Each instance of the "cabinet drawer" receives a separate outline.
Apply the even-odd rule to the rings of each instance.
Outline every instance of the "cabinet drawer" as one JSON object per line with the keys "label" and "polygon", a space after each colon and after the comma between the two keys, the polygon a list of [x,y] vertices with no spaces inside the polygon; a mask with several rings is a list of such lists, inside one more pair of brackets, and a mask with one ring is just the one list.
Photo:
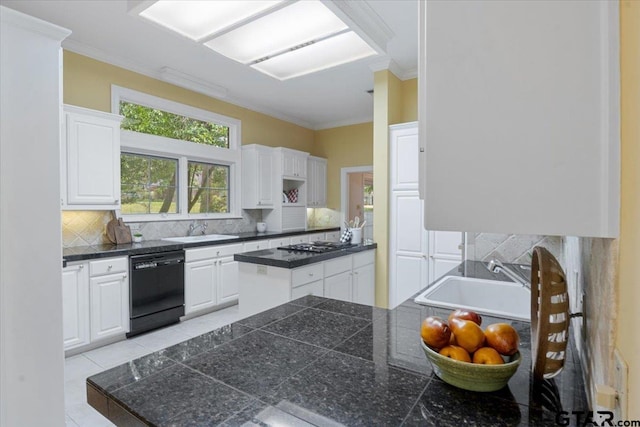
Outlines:
{"label": "cabinet drawer", "polygon": [[268,240],[262,240],[258,241],[253,241],[244,243],[243,252],[248,252],[252,251],[268,249],[269,248],[269,244]]}
{"label": "cabinet drawer", "polygon": [[341,234],[340,231],[332,231],[334,232],[329,232],[325,233],[325,237],[326,241],[330,241],[335,242],[339,241],[340,239]]}
{"label": "cabinet drawer", "polygon": [[275,248],[283,246],[287,246],[290,245],[290,241],[289,237],[282,237],[284,238],[273,239],[269,240],[269,248]]}
{"label": "cabinet drawer", "polygon": [[324,266],[324,276],[327,277],[347,271],[351,271],[352,267],[352,256],[348,255],[327,261],[325,261]]}
{"label": "cabinet drawer", "polygon": [[307,234],[306,237],[308,240],[308,242],[324,241],[325,239],[325,234],[323,233],[315,233],[313,234]]}
{"label": "cabinet drawer", "polygon": [[185,262],[188,262],[202,260],[215,258],[232,255],[243,251],[243,244],[234,244],[232,245],[209,246],[195,249],[185,249]]}
{"label": "cabinet drawer", "polygon": [[128,257],[121,257],[119,258],[112,258],[94,261],[89,262],[89,266],[90,276],[96,276],[114,273],[126,272],[128,269]]}
{"label": "cabinet drawer", "polygon": [[291,244],[308,243],[309,243],[309,239],[308,239],[307,235],[295,235],[297,236],[292,236],[290,240],[291,240]]}
{"label": "cabinet drawer", "polygon": [[317,263],[305,267],[301,267],[293,270],[292,273],[292,287],[298,286],[314,281],[316,281],[323,278],[323,268],[322,263]]}
{"label": "cabinet drawer", "polygon": [[369,250],[359,253],[353,254],[353,268],[355,269],[368,264],[374,263],[375,259],[375,250]]}

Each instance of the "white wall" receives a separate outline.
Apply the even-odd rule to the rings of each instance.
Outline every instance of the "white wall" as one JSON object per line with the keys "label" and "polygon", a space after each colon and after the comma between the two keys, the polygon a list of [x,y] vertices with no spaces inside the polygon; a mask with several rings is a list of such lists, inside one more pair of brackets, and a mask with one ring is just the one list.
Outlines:
{"label": "white wall", "polygon": [[68,35],[68,31],[0,6],[0,94],[0,253],[0,426],[63,426],[65,422],[64,411],[64,356],[62,342],[61,254],[59,165],[60,81],[60,42]]}

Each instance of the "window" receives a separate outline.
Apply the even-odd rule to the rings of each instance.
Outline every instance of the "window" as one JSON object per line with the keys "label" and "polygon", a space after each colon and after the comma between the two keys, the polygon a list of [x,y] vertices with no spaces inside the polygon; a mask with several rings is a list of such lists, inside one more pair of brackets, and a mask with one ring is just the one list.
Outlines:
{"label": "window", "polygon": [[130,214],[140,214],[177,213],[176,180],[178,169],[178,161],[173,159],[165,159],[157,157],[125,153],[121,153],[121,213],[125,215]]}
{"label": "window", "polygon": [[239,182],[240,152],[239,147],[240,121],[203,110],[115,86],[112,86],[112,109],[125,117],[121,126],[121,214],[131,221],[197,218],[229,218],[240,217],[240,197]]}
{"label": "window", "polygon": [[217,165],[195,162],[188,162],[188,169],[189,182],[188,191],[188,211],[191,213],[224,213],[229,212],[228,193],[228,183],[229,169],[227,166]]}

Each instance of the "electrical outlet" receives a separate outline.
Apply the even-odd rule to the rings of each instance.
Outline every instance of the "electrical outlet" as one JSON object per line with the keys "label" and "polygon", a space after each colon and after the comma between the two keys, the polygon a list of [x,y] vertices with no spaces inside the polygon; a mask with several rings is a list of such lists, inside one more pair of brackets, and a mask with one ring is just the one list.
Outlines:
{"label": "electrical outlet", "polygon": [[267,266],[261,265],[257,265],[257,274],[262,275],[266,275],[267,273]]}
{"label": "electrical outlet", "polygon": [[628,367],[618,349],[614,349],[614,387],[617,393],[617,406],[616,404],[617,413],[616,419],[627,419],[627,389]]}
{"label": "electrical outlet", "polygon": [[138,223],[130,223],[132,224],[128,224],[130,228],[132,231],[139,230],[140,228],[140,224]]}

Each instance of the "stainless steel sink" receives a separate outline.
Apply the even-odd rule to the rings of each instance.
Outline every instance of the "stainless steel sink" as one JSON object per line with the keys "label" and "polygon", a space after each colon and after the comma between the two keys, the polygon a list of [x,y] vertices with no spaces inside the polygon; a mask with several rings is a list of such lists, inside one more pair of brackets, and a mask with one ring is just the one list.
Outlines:
{"label": "stainless steel sink", "polygon": [[219,234],[210,234],[208,235],[201,235],[178,237],[164,238],[160,240],[175,242],[184,243],[202,242],[222,240],[235,239],[239,238],[239,236]]}

